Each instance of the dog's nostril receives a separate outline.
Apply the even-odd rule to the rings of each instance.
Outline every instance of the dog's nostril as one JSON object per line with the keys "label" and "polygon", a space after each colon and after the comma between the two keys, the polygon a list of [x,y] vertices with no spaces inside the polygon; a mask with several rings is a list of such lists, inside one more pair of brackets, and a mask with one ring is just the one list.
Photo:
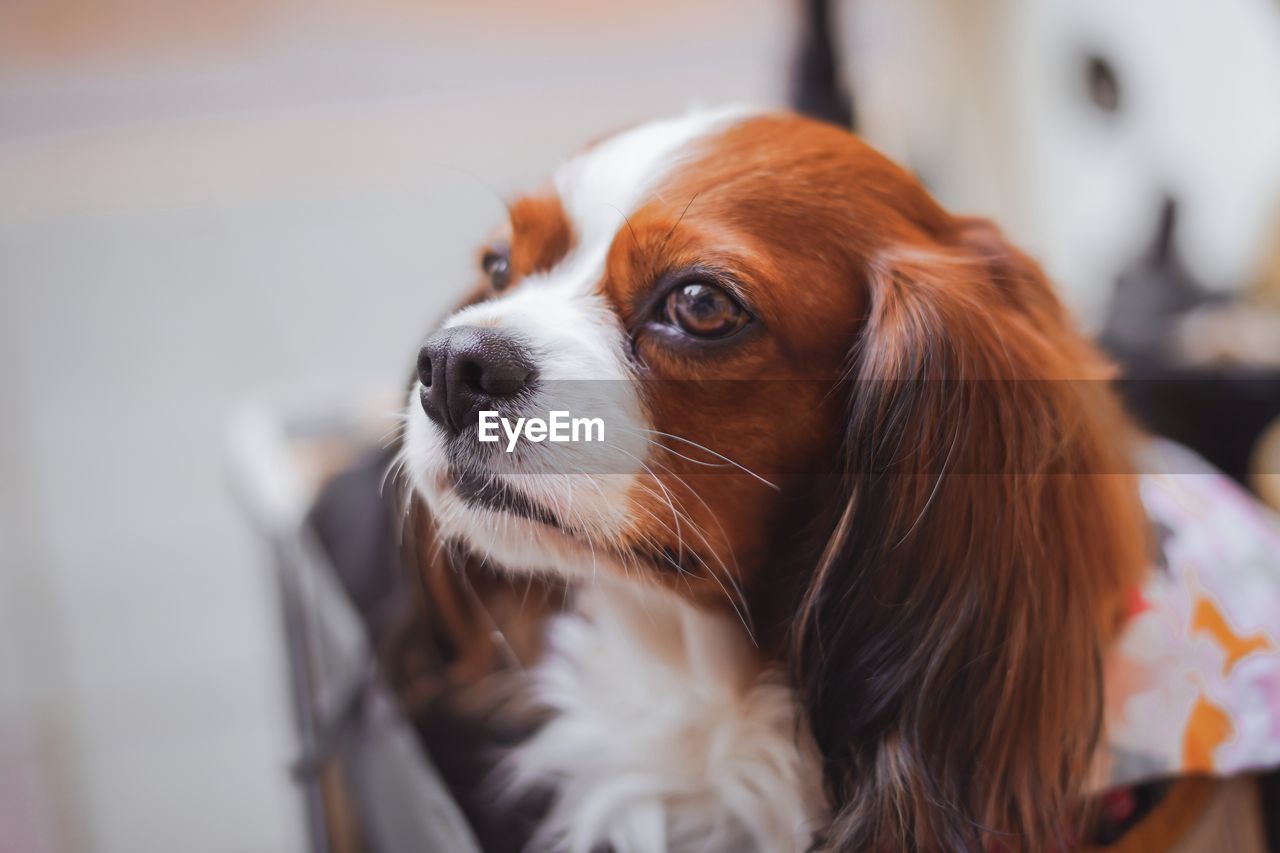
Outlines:
{"label": "dog's nostril", "polygon": [[526,386],[532,371],[523,361],[510,359],[505,353],[495,353],[495,347],[486,347],[472,357],[462,357],[454,375],[467,391],[481,398],[510,398]]}
{"label": "dog's nostril", "polygon": [[511,397],[525,387],[532,372],[530,369],[516,364],[506,364],[482,371],[478,379],[478,389],[483,393],[494,398]]}
{"label": "dog's nostril", "polygon": [[458,377],[471,391],[483,391],[485,367],[477,361],[466,359],[460,366]]}

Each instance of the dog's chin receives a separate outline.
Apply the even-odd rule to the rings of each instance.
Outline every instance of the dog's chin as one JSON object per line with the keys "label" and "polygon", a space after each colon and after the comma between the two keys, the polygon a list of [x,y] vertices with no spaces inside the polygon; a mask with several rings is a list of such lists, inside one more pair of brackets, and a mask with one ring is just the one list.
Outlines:
{"label": "dog's chin", "polygon": [[569,533],[566,523],[553,511],[517,489],[493,476],[454,467],[450,467],[445,473],[446,487],[463,502],[473,507],[515,517]]}
{"label": "dog's chin", "polygon": [[414,488],[426,502],[441,536],[505,570],[523,574],[548,574],[571,579],[594,578],[599,571],[622,571],[621,561],[564,522],[555,512],[492,477],[452,469],[447,465],[438,467],[433,477],[415,477]]}

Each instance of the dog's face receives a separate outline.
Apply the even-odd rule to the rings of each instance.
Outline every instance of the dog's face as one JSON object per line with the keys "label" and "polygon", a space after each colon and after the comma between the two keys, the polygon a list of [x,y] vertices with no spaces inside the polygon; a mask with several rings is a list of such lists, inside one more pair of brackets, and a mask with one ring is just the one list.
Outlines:
{"label": "dog's face", "polygon": [[[832,391],[866,310],[868,257],[898,236],[942,227],[941,217],[908,176],[845,133],[800,119],[711,113],[646,125],[595,144],[559,170],[549,188],[511,203],[509,221],[479,254],[484,281],[470,304],[453,314],[425,347],[408,406],[407,461],[442,530],[512,570],[598,570],[645,575],[703,601],[727,602],[726,591],[749,584],[776,549],[780,516],[795,506],[793,489],[834,471],[844,412]],[[508,416],[543,416],[555,409],[604,419],[604,444],[569,444],[478,442],[476,412],[488,408]],[[505,372],[513,386],[496,395],[465,386]]]}
{"label": "dog's face", "polygon": [[[827,839],[839,849],[950,849],[987,847],[990,832],[1020,834],[1032,848],[1057,829],[1091,759],[1101,701],[1095,668],[1128,586],[1143,566],[1141,513],[1127,471],[1124,419],[1104,383],[1108,368],[1070,323],[1040,271],[985,222],[951,217],[906,173],[842,130],[796,118],[721,112],[650,123],[595,144],[560,169],[549,188],[511,204],[507,226],[480,254],[484,283],[423,347],[408,404],[404,464],[440,535],[508,570],[662,585],[698,603],[762,615],[776,636],[761,652],[787,664],[821,757],[834,819]],[[479,441],[487,415],[548,418],[556,410],[603,422],[603,442]]]}

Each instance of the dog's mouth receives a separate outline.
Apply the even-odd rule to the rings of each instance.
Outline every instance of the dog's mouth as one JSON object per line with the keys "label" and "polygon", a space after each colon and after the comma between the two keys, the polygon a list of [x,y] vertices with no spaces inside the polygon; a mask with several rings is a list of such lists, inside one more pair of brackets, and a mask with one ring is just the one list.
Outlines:
{"label": "dog's mouth", "polygon": [[[589,540],[585,533],[567,524],[554,513],[494,477],[456,468],[449,468],[447,478],[454,495],[473,507],[507,514],[548,526],[568,538],[586,544]],[[600,543],[596,544],[601,553],[612,553],[621,558],[639,559],[665,573],[685,574],[690,575],[697,573],[699,565],[704,565],[706,558],[687,547],[678,548],[647,542],[642,545],[619,549]]]}
{"label": "dog's mouth", "polygon": [[554,513],[495,478],[456,468],[450,468],[448,478],[453,490],[457,496],[470,505],[493,511],[508,513],[532,521],[538,522],[567,533],[572,533]]}

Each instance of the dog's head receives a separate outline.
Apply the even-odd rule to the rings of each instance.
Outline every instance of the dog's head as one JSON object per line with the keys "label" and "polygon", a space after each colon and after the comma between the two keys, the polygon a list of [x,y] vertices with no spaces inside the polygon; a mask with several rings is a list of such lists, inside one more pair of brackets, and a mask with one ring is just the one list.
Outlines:
{"label": "dog's head", "polygon": [[[764,651],[789,669],[820,752],[833,819],[826,842],[842,849],[1034,846],[1060,829],[1067,803],[1087,774],[1100,712],[1100,651],[1118,618],[1123,590],[1143,564],[1139,512],[1125,462],[1125,423],[1105,385],[1107,366],[1075,331],[1036,266],[1006,243],[988,222],[952,217],[911,176],[841,130],[789,116],[702,113],[641,126],[597,143],[567,163],[544,190],[512,203],[502,234],[481,251],[482,286],[423,346],[409,402],[403,459],[440,535],[511,571],[660,586],[704,606],[738,610]],[[563,444],[535,431],[510,438],[516,420],[562,413]]]}

